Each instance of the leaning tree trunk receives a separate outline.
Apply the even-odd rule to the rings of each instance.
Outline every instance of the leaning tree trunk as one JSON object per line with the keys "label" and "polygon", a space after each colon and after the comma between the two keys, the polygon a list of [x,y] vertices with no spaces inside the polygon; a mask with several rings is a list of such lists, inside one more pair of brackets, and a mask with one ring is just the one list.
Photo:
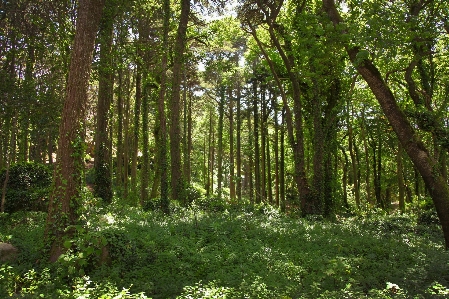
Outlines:
{"label": "leaning tree trunk", "polygon": [[[382,78],[380,73],[376,66],[369,59],[363,59],[360,62],[360,48],[347,45],[346,48],[352,62],[369,86],[379,103],[385,115],[389,121],[401,144],[422,177],[435,205],[438,216],[440,220],[444,235],[446,249],[449,249],[449,189],[447,184],[440,172],[438,164],[430,154],[425,146],[419,139],[405,115],[398,105],[394,95],[386,83]],[[342,20],[335,6],[334,0],[323,0],[323,5],[331,20],[335,26],[341,24]]]}
{"label": "leaning tree trunk", "polygon": [[65,237],[75,233],[70,227],[78,222],[77,208],[79,208],[84,168],[83,160],[85,139],[85,115],[88,96],[88,88],[92,57],[96,35],[105,0],[80,0],[76,24],[76,31],[72,53],[67,85],[67,91],[60,125],[57,158],[54,174],[54,188],[50,198],[49,208],[46,226],[46,241],[51,243],[50,252],[50,261],[55,262],[64,250],[63,242]]}

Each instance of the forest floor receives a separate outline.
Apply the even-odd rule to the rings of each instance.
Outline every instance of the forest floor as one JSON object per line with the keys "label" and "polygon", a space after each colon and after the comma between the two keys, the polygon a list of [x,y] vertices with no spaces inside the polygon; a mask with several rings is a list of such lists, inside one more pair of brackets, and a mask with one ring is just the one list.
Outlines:
{"label": "forest floor", "polygon": [[215,207],[205,210],[196,206],[189,208],[174,207],[170,216],[166,216],[157,211],[147,211],[115,204],[107,208],[92,207],[83,211],[84,226],[77,227],[77,234],[73,240],[66,240],[65,245],[71,249],[54,264],[48,264],[42,254],[46,248],[42,240],[46,213],[28,212],[0,215],[0,242],[9,242],[20,249],[17,262],[0,265],[0,298],[254,298],[449,298],[449,252],[444,250],[441,230],[437,224],[418,224],[414,216],[377,213],[369,215],[335,218],[331,220],[304,218],[283,215],[273,208],[261,206]]}

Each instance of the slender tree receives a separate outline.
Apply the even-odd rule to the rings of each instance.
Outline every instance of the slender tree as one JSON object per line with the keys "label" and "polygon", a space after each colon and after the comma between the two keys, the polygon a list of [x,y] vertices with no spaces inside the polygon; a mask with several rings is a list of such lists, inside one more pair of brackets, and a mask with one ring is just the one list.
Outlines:
{"label": "slender tree", "polygon": [[95,192],[96,196],[102,198],[104,202],[109,203],[112,201],[113,192],[112,191],[112,172],[110,162],[110,151],[108,138],[109,116],[109,111],[113,96],[114,73],[112,61],[113,29],[115,10],[117,4],[115,0],[107,0],[105,6],[100,26],[100,31],[99,35],[100,47],[99,78],[99,86],[97,108],[95,138]]}
{"label": "slender tree", "polygon": [[182,70],[184,59],[184,53],[186,46],[186,38],[187,28],[190,12],[190,0],[181,0],[181,11],[174,48],[173,67],[172,93],[170,100],[170,145],[171,179],[171,198],[173,199],[182,201],[183,197],[183,183],[182,172],[181,149],[181,141],[180,118],[181,106],[180,91],[183,71]]}
{"label": "slender tree", "polygon": [[50,198],[49,208],[46,227],[46,237],[51,242],[50,253],[50,261],[55,262],[64,250],[63,242],[65,236],[73,234],[75,229],[70,227],[78,222],[78,214],[77,210],[80,204],[84,169],[85,132],[86,104],[90,70],[96,35],[104,4],[104,0],[80,0],[77,15],[76,30],[67,84],[67,92],[60,126],[57,156],[57,162],[54,173],[54,188]]}

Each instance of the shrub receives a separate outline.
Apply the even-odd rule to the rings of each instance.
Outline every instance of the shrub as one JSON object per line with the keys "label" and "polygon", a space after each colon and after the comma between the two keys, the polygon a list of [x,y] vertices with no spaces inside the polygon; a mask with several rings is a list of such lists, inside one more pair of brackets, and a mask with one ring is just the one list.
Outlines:
{"label": "shrub", "polygon": [[[163,208],[164,207],[162,206],[167,204],[163,199],[159,198],[155,198],[147,201],[143,203],[142,209],[146,212],[151,211],[157,211],[164,212]],[[175,213],[181,208],[178,201],[174,201],[172,200],[168,202],[168,209],[169,214],[171,214]]]}
{"label": "shrub", "polygon": [[[5,212],[11,213],[18,211],[45,211],[47,208],[52,178],[51,171],[47,165],[29,162],[27,163],[20,163],[12,165],[9,170],[9,177],[5,200]],[[6,171],[5,169],[0,172],[0,181],[3,184],[6,177]]]}
{"label": "shrub", "polygon": [[201,197],[193,202],[194,205],[198,206],[201,210],[205,211],[214,212],[222,212],[226,210],[227,206],[225,200],[221,198],[216,195],[213,195],[209,198]]}
{"label": "shrub", "polygon": [[206,191],[199,186],[199,185],[198,185],[195,184],[187,186],[187,187],[185,191],[186,193],[186,199],[189,204],[193,203],[192,202],[200,200],[200,199],[205,197]]}
{"label": "shrub", "polygon": [[430,210],[425,210],[420,213],[418,217],[418,224],[426,225],[435,224],[440,224],[440,221],[438,217],[437,213],[435,209],[428,209]]}

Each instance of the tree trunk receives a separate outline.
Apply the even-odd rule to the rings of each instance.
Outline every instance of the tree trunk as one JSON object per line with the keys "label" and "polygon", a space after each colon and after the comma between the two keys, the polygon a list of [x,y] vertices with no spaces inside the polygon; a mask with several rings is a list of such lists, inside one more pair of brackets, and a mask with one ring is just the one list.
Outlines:
{"label": "tree trunk", "polygon": [[116,183],[117,187],[121,189],[123,182],[123,169],[124,165],[123,156],[123,128],[124,114],[123,112],[124,108],[122,88],[123,82],[123,70],[119,68],[118,75],[118,86],[119,84],[117,99],[117,120],[118,124],[117,133],[117,143],[116,160],[117,158],[116,165]]}
{"label": "tree trunk", "polygon": [[[356,156],[354,148],[355,142],[353,134],[353,129],[348,117],[347,119],[348,131],[349,138],[348,142],[349,146],[349,150],[351,161],[351,174],[353,186],[353,191],[357,209],[360,209],[360,193],[359,182],[357,174],[357,169],[358,171],[359,166],[356,159]],[[348,105],[348,114],[349,116],[349,109],[350,111],[349,103]]]}
{"label": "tree trunk", "polygon": [[230,196],[231,202],[235,202],[236,197],[235,180],[235,176],[234,153],[234,101],[232,98],[232,90],[233,89],[229,88],[229,140],[230,172],[229,174],[230,178]]}
{"label": "tree trunk", "polygon": [[142,99],[141,86],[142,76],[141,71],[141,67],[138,63],[136,75],[136,80],[135,87],[136,89],[134,109],[133,137],[132,151],[131,174],[131,191],[133,195],[137,195],[137,173],[139,141],[140,115],[141,103]]}
{"label": "tree trunk", "polygon": [[109,111],[113,98],[114,72],[112,65],[113,26],[114,24],[114,9],[116,8],[111,1],[106,1],[101,22],[99,37],[100,45],[99,78],[99,84],[96,119],[95,142],[95,153],[94,160],[95,182],[94,193],[96,197],[102,198],[105,203],[111,203],[113,194],[112,187],[112,174],[110,162],[111,149],[109,148],[108,133]]}
{"label": "tree trunk", "polygon": [[348,183],[348,177],[349,159],[346,153],[346,149],[342,146],[340,144],[340,150],[342,151],[343,159],[344,157],[343,164],[343,174],[342,178],[343,196],[343,202],[345,207],[348,212],[350,209],[348,201],[347,189]]}
{"label": "tree trunk", "polygon": [[225,102],[225,87],[220,85],[219,90],[219,94],[220,100],[218,110],[219,113],[217,139],[218,137],[218,145],[217,162],[218,166],[217,181],[217,194],[220,199],[222,195],[223,173],[223,157],[224,153],[223,138],[224,116]]}
{"label": "tree trunk", "polygon": [[[160,193],[162,208],[167,214],[169,211],[169,195],[168,172],[167,149],[168,146],[167,141],[167,134],[165,110],[165,103],[167,86],[167,73],[166,75],[167,68],[168,54],[164,51],[161,61],[161,73],[160,75],[161,79],[158,100],[158,109],[157,107],[158,114],[159,130],[158,163],[157,169],[160,179]],[[168,47],[168,39],[170,20],[170,0],[163,0],[163,7],[164,18],[163,23],[163,34],[162,45],[166,50]]]}
{"label": "tree trunk", "polygon": [[254,146],[254,165],[255,185],[254,183],[255,191],[255,200],[256,204],[261,203],[262,199],[261,188],[261,181],[260,158],[259,135],[259,123],[258,100],[258,94],[257,90],[258,88],[256,79],[254,78],[252,83],[253,85],[253,118],[254,126],[253,124]]}
{"label": "tree trunk", "polygon": [[77,14],[76,31],[72,53],[68,79],[66,97],[62,114],[59,136],[57,155],[57,162],[54,173],[54,188],[51,195],[45,233],[47,241],[51,243],[50,250],[50,261],[54,263],[64,251],[63,241],[65,236],[71,236],[74,232],[72,226],[78,222],[77,210],[80,204],[84,165],[83,160],[84,155],[86,106],[87,102],[89,78],[96,34],[105,0],[80,0]]}
{"label": "tree trunk", "polygon": [[369,204],[373,204],[372,200],[371,191],[370,176],[369,153],[368,140],[367,142],[368,137],[366,131],[366,124],[364,110],[363,108],[362,113],[362,118],[363,124],[361,128],[361,138],[363,139],[363,143],[365,159],[365,168],[366,166],[365,174],[366,196],[366,200]]}
{"label": "tree trunk", "polygon": [[[373,63],[369,59],[364,59],[360,62],[357,60],[360,49],[357,47],[352,47],[347,46],[347,51],[352,62],[365,80],[378,101],[404,149],[421,175],[430,194],[435,205],[438,216],[440,220],[444,235],[446,249],[449,249],[449,188],[439,170],[438,164],[431,155],[423,143],[422,143],[397,103],[394,95],[383,79],[379,71]],[[324,7],[335,26],[341,23],[342,20],[335,6],[334,0],[323,0]]]}
{"label": "tree trunk", "polygon": [[247,180],[248,184],[248,189],[249,199],[251,203],[254,203],[254,194],[253,173],[254,173],[253,168],[254,163],[253,156],[254,156],[253,151],[253,140],[254,134],[252,130],[251,113],[250,114],[248,110],[247,116],[248,130],[248,149],[249,147],[248,154],[249,152],[248,158],[248,162],[245,175],[245,179]]}
{"label": "tree trunk", "polygon": [[402,152],[403,154],[402,146],[399,142],[398,144],[397,159],[397,176],[398,180],[399,198],[399,208],[402,214],[405,212],[405,189],[403,173]]}
{"label": "tree trunk", "polygon": [[275,131],[274,134],[274,143],[273,148],[274,146],[275,172],[275,201],[276,207],[280,207],[280,203],[279,184],[280,184],[279,179],[280,178],[279,171],[279,133],[278,114],[278,110],[276,101],[276,97],[272,96],[272,105],[274,108],[274,120],[273,118]]}
{"label": "tree trunk", "polygon": [[147,84],[143,92],[142,105],[142,145],[143,143],[142,152],[142,157],[141,180],[141,190],[140,201],[141,207],[145,205],[149,199],[149,116],[148,118],[149,111],[150,93],[150,89]]}
{"label": "tree trunk", "polygon": [[237,84],[236,115],[236,169],[236,191],[237,201],[240,203],[242,199],[242,178],[241,174],[242,166],[241,139],[241,121],[242,123],[241,116],[241,90],[240,77]]}
{"label": "tree trunk", "polygon": [[213,109],[210,109],[209,122],[208,146],[208,172],[207,176],[208,176],[207,182],[206,189],[207,196],[210,196],[214,193],[213,188],[214,166],[214,130],[213,113]]}
{"label": "tree trunk", "polygon": [[170,146],[171,168],[171,198],[173,199],[182,201],[183,197],[183,179],[181,169],[182,169],[180,145],[181,143],[180,120],[180,91],[182,75],[182,68],[184,60],[184,53],[186,46],[186,36],[187,28],[190,12],[190,0],[181,0],[181,11],[174,49],[173,68],[172,95],[170,105],[170,123]]}
{"label": "tree trunk", "polygon": [[282,212],[286,212],[286,208],[285,177],[285,147],[284,143],[285,123],[285,108],[284,108],[281,113],[282,119],[280,137],[280,152],[279,171],[280,199],[280,207]]}
{"label": "tree trunk", "polygon": [[267,140],[266,131],[266,93],[265,89],[262,84],[260,88],[261,100],[261,104],[260,127],[260,137],[261,135],[260,150],[261,154],[260,158],[261,170],[260,168],[261,176],[261,195],[262,201],[266,202],[267,194],[267,178],[266,163],[267,165],[266,156],[266,147],[267,143],[266,138]]}
{"label": "tree trunk", "polygon": [[128,68],[126,71],[126,80],[124,85],[125,93],[124,91],[125,96],[124,109],[125,107],[124,116],[124,140],[125,142],[123,148],[123,158],[124,162],[123,179],[123,199],[127,200],[129,189],[129,176],[130,154],[130,148],[131,140],[129,127],[130,121],[130,108],[131,104],[130,101],[131,97],[132,73]]}

